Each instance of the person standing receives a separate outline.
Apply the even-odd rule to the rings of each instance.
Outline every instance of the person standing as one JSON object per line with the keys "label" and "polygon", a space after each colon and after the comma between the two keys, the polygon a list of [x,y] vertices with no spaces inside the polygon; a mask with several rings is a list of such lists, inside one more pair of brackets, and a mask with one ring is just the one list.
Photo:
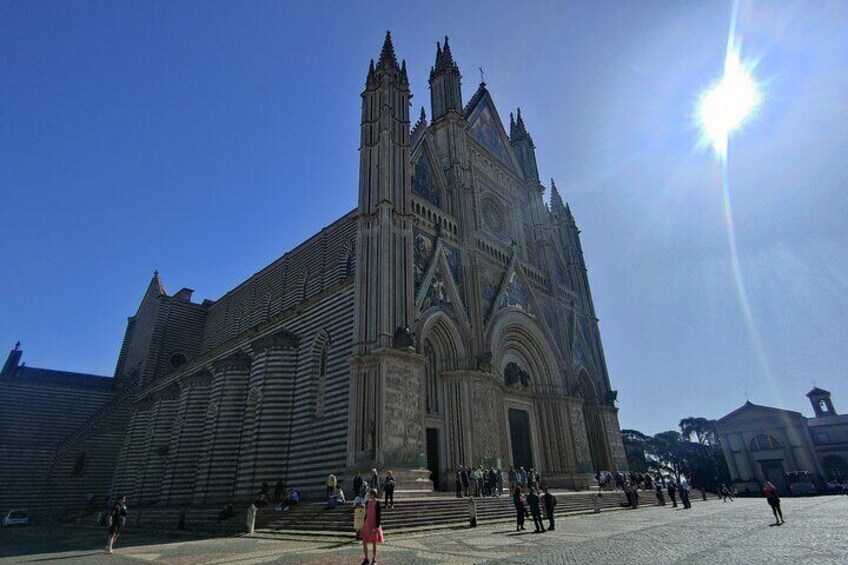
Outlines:
{"label": "person standing", "polygon": [[379,485],[379,476],[376,468],[372,468],[371,472],[371,476],[368,485],[369,489],[377,489]]}
{"label": "person standing", "polygon": [[658,482],[654,482],[656,497],[658,505],[662,506],[666,506],[662,485]]}
{"label": "person standing", "polygon": [[535,487],[532,487],[528,495],[527,500],[531,515],[533,519],[535,527],[535,533],[542,533],[546,531],[543,524],[541,515],[540,498]]}
{"label": "person standing", "polygon": [[766,497],[767,501],[771,508],[775,517],[776,521],[775,525],[780,525],[785,523],[780,505],[780,500],[775,486],[770,481],[766,481],[763,492]]}
{"label": "person standing", "polygon": [[679,488],[679,492],[681,500],[685,509],[691,509],[691,504],[689,498],[689,482],[685,476],[683,476],[680,481]]}
{"label": "person standing", "polygon": [[285,487],[282,479],[278,479],[275,486],[274,497],[274,502],[278,504],[281,502],[285,491]]}
{"label": "person standing", "polygon": [[522,495],[522,491],[520,486],[516,485],[513,491],[513,503],[516,510],[516,516],[517,520],[516,525],[516,531],[521,531],[525,530],[524,523],[526,512]]}
{"label": "person standing", "polygon": [[[376,565],[376,550],[377,544],[384,543],[384,535],[381,526],[381,508],[378,497],[378,493],[376,489],[372,488],[369,493],[369,497],[365,509],[365,516],[361,536],[364,555],[364,559],[361,565]],[[368,545],[370,542],[372,549],[371,558],[369,561]]]}
{"label": "person standing", "polygon": [[461,478],[463,490],[463,497],[469,497],[470,478],[471,472],[470,467],[464,466],[462,471]]}
{"label": "person standing", "polygon": [[358,496],[364,484],[364,480],[362,476],[360,471],[357,471],[352,481],[353,492],[354,496]]}
{"label": "person standing", "polygon": [[670,481],[667,488],[668,496],[672,503],[672,507],[675,508],[678,506],[676,499],[676,487],[674,481]]}
{"label": "person standing", "polygon": [[548,527],[548,531],[554,531],[555,529],[554,509],[557,503],[556,497],[550,494],[548,486],[546,484],[543,488],[544,494],[542,498],[544,509],[549,522]]}
{"label": "person standing", "polygon": [[462,480],[463,470],[462,466],[458,467],[456,473],[455,480],[456,498],[462,498],[463,494]]}
{"label": "person standing", "polygon": [[106,553],[112,554],[114,542],[116,541],[126,524],[128,513],[126,503],[127,499],[126,495],[121,495],[117,500],[107,516],[108,535],[107,542],[105,549]]}
{"label": "person standing", "polygon": [[514,491],[516,484],[517,480],[516,471],[514,467],[510,467],[508,474],[508,478],[509,490],[510,493]]}
{"label": "person standing", "polygon": [[385,504],[387,508],[393,508],[393,496],[396,483],[393,475],[392,471],[387,471],[385,478],[383,482],[383,488],[385,499]]}
{"label": "person standing", "polygon": [[527,473],[522,465],[518,473],[518,478],[522,491],[523,492],[527,485]]}

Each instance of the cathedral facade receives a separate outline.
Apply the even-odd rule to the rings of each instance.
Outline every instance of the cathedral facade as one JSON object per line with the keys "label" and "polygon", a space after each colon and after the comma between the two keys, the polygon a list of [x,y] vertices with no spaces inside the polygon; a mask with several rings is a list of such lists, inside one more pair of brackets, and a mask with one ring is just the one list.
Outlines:
{"label": "cathedral facade", "polygon": [[[508,133],[484,83],[464,103],[459,69],[446,38],[430,71],[430,120],[423,109],[415,125],[410,122],[410,91],[405,60],[399,64],[388,33],[379,58],[368,69],[362,104],[358,207],[215,301],[193,302],[190,288],[169,295],[156,273],[128,326],[116,368],[113,399],[57,446],[47,481],[71,497],[83,492],[126,493],[136,504],[201,505],[248,499],[265,482],[281,481],[317,495],[328,472],[342,475],[376,467],[400,474],[399,490],[450,490],[457,465],[533,466],[551,485],[578,488],[590,485],[596,470],[626,470],[615,401],[606,367],[577,227],[570,211],[551,180],[549,206],[544,203],[532,139],[519,112],[510,116]],[[109,485],[73,473],[81,453],[93,468],[110,469]]]}

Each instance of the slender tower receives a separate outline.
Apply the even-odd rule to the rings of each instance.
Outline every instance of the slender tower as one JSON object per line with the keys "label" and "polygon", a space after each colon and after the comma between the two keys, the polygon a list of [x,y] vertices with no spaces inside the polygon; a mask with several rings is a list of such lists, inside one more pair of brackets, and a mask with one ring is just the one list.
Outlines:
{"label": "slender tower", "polygon": [[432,486],[420,460],[424,449],[423,402],[424,360],[415,350],[414,339],[408,329],[413,313],[413,268],[409,105],[411,97],[405,61],[398,65],[391,38],[388,32],[376,67],[371,61],[362,98],[358,239],[355,312],[357,333],[356,351],[351,363],[352,370],[348,462],[349,466],[392,467],[402,491],[414,484],[419,491],[422,484]]}
{"label": "slender tower", "polygon": [[377,66],[371,61],[362,98],[360,162],[357,298],[358,334],[357,339],[358,353],[363,354],[378,348],[390,347],[396,331],[409,325],[413,298],[410,132],[409,116],[410,94],[405,61],[399,66],[388,31]]}

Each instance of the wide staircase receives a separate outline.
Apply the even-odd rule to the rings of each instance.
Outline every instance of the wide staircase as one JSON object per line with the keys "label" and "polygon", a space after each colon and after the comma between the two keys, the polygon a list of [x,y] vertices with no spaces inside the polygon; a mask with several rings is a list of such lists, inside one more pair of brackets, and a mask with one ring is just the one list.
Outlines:
{"label": "wide staircase", "polygon": [[[394,508],[382,508],[382,526],[384,530],[420,530],[458,527],[469,523],[469,499],[436,495],[425,498],[405,499],[396,501]],[[257,536],[291,533],[306,533],[329,535],[354,535],[353,524],[353,509],[350,503],[329,510],[324,503],[303,503],[284,513],[275,512],[270,509],[263,509],[258,523]],[[606,491],[597,496],[597,491],[578,492],[553,492],[557,498],[556,515],[594,512],[596,499],[599,511],[627,508],[627,500],[623,491]],[[496,523],[514,520],[516,512],[510,496],[476,499],[478,524]],[[657,504],[654,491],[639,491],[639,504],[652,506]],[[700,491],[691,490],[691,502],[702,500]]]}

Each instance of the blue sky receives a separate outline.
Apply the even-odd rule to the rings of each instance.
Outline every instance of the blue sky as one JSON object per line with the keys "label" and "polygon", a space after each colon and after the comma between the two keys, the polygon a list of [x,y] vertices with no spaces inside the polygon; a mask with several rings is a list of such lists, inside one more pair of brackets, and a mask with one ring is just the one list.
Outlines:
{"label": "blue sky", "polygon": [[502,117],[518,105],[534,139],[542,178],[554,177],[580,225],[612,383],[620,391],[621,425],[651,433],[674,427],[685,416],[718,417],[750,400],[810,412],[804,394],[815,384],[833,391],[837,410],[848,411],[848,225],[845,171],[848,167],[848,2],[742,2],[738,26],[743,57],[755,59],[765,95],[758,116],[731,141],[729,174],[734,222],[751,315],[747,320],[730,266],[718,163],[700,147],[692,115],[699,93],[721,75],[731,8],[730,2],[491,2],[484,8],[450,2],[314,3],[254,2],[6,2],[0,3],[0,241],[0,347],[9,348],[20,338],[29,365],[112,374],[127,317],[133,314],[154,269],[159,269],[168,291],[194,287],[196,299],[215,298],[356,205],[359,100],[369,59],[378,55],[385,29],[392,29],[397,52],[409,64],[415,108],[430,104],[426,80],[437,40],[448,34],[461,70],[466,101],[478,86],[480,65]]}

